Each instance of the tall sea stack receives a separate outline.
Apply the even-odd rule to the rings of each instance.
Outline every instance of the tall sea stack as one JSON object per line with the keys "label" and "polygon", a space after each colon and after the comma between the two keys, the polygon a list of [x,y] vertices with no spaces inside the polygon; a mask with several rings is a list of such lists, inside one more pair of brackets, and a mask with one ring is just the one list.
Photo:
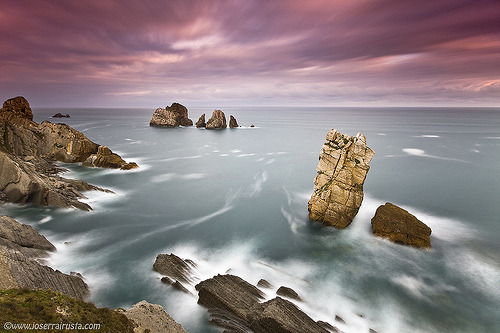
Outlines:
{"label": "tall sea stack", "polygon": [[337,228],[345,228],[351,223],[358,211],[363,199],[363,185],[369,168],[369,164],[375,152],[367,146],[365,136],[359,133],[354,137],[349,136],[332,129],[327,133],[325,142],[319,156],[319,163],[317,167],[317,174],[314,180],[314,190],[308,205],[309,219],[320,221],[325,225],[333,226]]}

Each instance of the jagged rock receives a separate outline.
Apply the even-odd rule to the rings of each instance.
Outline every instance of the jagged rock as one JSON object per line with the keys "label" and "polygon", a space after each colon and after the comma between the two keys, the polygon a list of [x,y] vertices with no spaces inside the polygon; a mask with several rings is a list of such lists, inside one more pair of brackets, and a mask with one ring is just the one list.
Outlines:
{"label": "jagged rock", "polygon": [[206,129],[222,129],[227,127],[226,122],[225,114],[220,110],[214,110],[214,111],[211,118],[207,121],[206,125]]}
{"label": "jagged rock", "polygon": [[205,114],[202,114],[196,123],[196,126],[197,128],[206,127],[205,116]]}
{"label": "jagged rock", "polygon": [[163,108],[157,108],[154,112],[152,118],[150,122],[150,126],[163,127],[193,126],[192,120],[188,118],[188,111],[186,107],[178,103],[173,102],[171,106]]}
{"label": "jagged rock", "polygon": [[288,298],[293,299],[300,301],[302,300],[298,294],[292,289],[288,287],[282,286],[277,290],[276,294],[280,296],[283,296]]}
{"label": "jagged rock", "polygon": [[153,265],[153,269],[161,274],[173,279],[183,282],[191,282],[192,269],[197,266],[191,261],[185,260],[180,258],[174,254],[159,254],[156,259]]}
{"label": "jagged rock", "polygon": [[88,166],[102,167],[109,168],[127,170],[133,169],[139,167],[135,162],[128,163],[125,161],[118,155],[112,152],[108,147],[104,146],[99,146],[96,154],[90,155],[81,165]]}
{"label": "jagged rock", "polygon": [[239,126],[236,120],[233,116],[232,114],[230,117],[229,127],[231,128],[235,128],[239,127]]}
{"label": "jagged rock", "polygon": [[51,268],[40,264],[35,259],[39,257],[47,250],[53,250],[56,248],[33,229],[28,226],[22,225],[10,218],[3,216],[0,219],[0,227],[2,230],[0,237],[0,289],[20,288],[35,289],[50,289],[57,292],[61,292],[69,296],[82,300],[88,296],[88,288],[84,281],[80,277],[64,274],[59,271],[55,271]]}
{"label": "jagged rock", "polygon": [[0,112],[3,116],[10,118],[15,117],[21,118],[33,121],[33,115],[32,111],[28,102],[25,98],[21,96],[16,97],[12,98],[5,101],[2,108]]}
{"label": "jagged rock", "polygon": [[387,203],[379,207],[371,221],[373,234],[386,238],[399,244],[409,245],[424,248],[430,248],[431,246],[430,240],[431,228],[430,228],[407,211],[391,203]]}
{"label": "jagged rock", "polygon": [[363,199],[363,184],[369,169],[369,165],[374,153],[366,144],[366,139],[360,132],[354,137],[349,136],[332,129],[327,134],[326,139],[319,156],[319,163],[317,167],[317,175],[314,180],[314,190],[308,205],[309,219],[321,221],[325,224],[339,228],[345,228],[351,223],[358,211]]}
{"label": "jagged rock", "polygon": [[208,308],[212,318],[211,322],[234,332],[290,332],[328,332],[292,303],[277,297],[265,303],[260,303],[264,295],[259,289],[240,278],[233,275],[218,275],[196,285],[199,295],[198,303]]}
{"label": "jagged rock", "polygon": [[155,304],[148,303],[148,302],[144,300],[134,305],[129,309],[122,312],[126,317],[134,323],[134,333],[141,333],[147,332],[152,333],[162,333],[166,332],[173,333],[187,333],[183,327],[172,318],[169,314],[165,312],[162,306]]}
{"label": "jagged rock", "polygon": [[65,115],[61,113],[57,113],[53,115],[52,118],[68,118],[71,116],[68,114]]}
{"label": "jagged rock", "polygon": [[258,287],[271,289],[272,288],[273,288],[272,284],[268,282],[268,281],[264,279],[260,279],[257,284]]}

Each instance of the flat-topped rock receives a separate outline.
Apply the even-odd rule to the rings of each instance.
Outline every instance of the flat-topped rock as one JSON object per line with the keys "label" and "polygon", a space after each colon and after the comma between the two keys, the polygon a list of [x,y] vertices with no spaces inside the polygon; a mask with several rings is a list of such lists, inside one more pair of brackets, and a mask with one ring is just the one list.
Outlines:
{"label": "flat-topped rock", "polygon": [[188,118],[188,111],[186,107],[178,103],[174,102],[171,106],[168,106],[164,108],[157,108],[154,112],[151,120],[150,121],[150,126],[163,127],[193,126],[192,120]]}
{"label": "flat-topped rock", "polygon": [[375,215],[371,221],[373,234],[386,238],[396,243],[406,245],[422,248],[430,248],[431,246],[430,240],[431,230],[429,227],[407,211],[391,203],[387,203],[378,208]]}
{"label": "flat-topped rock", "polygon": [[202,114],[196,123],[196,127],[198,128],[202,128],[206,127],[205,114]]}
{"label": "flat-topped rock", "polygon": [[239,127],[239,126],[236,119],[233,115],[230,116],[229,127],[231,128],[235,128]]}
{"label": "flat-topped rock", "polygon": [[317,174],[314,180],[314,188],[312,196],[308,203],[309,219],[320,221],[325,225],[344,228],[350,224],[358,211],[363,199],[363,186],[374,152],[367,146],[365,137],[359,133],[354,137],[348,136],[333,129],[328,132],[319,156],[319,162],[317,168]]}
{"label": "flat-topped rock", "polygon": [[161,305],[148,303],[148,302],[144,300],[133,305],[130,309],[123,311],[126,317],[134,323],[134,333],[141,333],[148,332],[151,333],[187,333],[185,329],[178,323],[167,313],[165,311]]}
{"label": "flat-topped rock", "polygon": [[214,110],[212,115],[210,119],[207,122],[205,128],[208,129],[222,129],[227,127],[225,114],[220,110]]}

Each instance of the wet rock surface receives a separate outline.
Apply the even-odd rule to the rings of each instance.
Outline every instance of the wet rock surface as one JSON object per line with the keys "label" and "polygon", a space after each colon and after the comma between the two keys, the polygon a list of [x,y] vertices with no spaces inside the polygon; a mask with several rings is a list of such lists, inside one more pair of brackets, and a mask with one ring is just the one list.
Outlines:
{"label": "wet rock surface", "polygon": [[431,246],[430,240],[431,228],[430,228],[407,211],[391,203],[387,203],[379,207],[371,221],[373,234],[386,238],[396,243],[406,245],[422,248],[430,248]]}
{"label": "wet rock surface", "polygon": [[367,146],[365,137],[359,133],[354,137],[348,136],[333,129],[328,132],[319,156],[319,163],[317,167],[317,175],[314,180],[314,188],[312,196],[308,203],[309,219],[320,221],[325,225],[333,226],[339,228],[345,228],[351,223],[358,211],[363,199],[363,186],[374,152]]}

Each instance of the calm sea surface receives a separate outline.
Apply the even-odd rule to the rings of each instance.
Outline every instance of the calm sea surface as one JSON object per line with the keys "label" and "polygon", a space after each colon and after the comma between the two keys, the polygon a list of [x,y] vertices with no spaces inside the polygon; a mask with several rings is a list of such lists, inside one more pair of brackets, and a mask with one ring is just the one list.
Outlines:
{"label": "calm sea surface", "polygon": [[[132,172],[86,168],[76,165],[62,165],[70,171],[64,175],[114,190],[116,194],[87,192],[88,202],[94,209],[91,213],[67,209],[4,205],[1,212],[33,226],[57,246],[58,250],[48,264],[64,272],[81,271],[91,288],[93,302],[100,306],[127,307],[143,299],[160,304],[190,332],[220,332],[207,323],[206,311],[196,304],[197,298],[177,291],[161,283],[152,266],[157,253],[172,253],[194,260],[199,266],[198,277],[205,278],[229,271],[253,283],[264,277],[277,288],[282,285],[293,287],[305,301],[299,306],[316,320],[325,320],[347,332],[368,332],[369,327],[381,332],[491,332],[500,330],[500,108],[258,108],[228,108],[223,111],[236,117],[242,128],[217,131],[192,128],[161,129],[149,127],[151,109],[34,109],[36,121],[48,120],[56,112],[71,113],[71,118],[62,120],[98,143],[108,146],[128,161],[136,161],[141,168]],[[367,138],[368,144],[376,153],[365,183],[365,200],[354,222],[346,230],[338,230],[308,221],[307,202],[312,191],[318,155],[328,130],[333,128],[352,136],[361,131]],[[388,201],[402,206],[432,228],[432,250],[426,251],[397,245],[371,235],[371,220],[378,206]],[[191,108],[188,113],[195,122],[202,113],[210,115],[213,110]],[[334,322],[335,315],[342,317],[347,324]],[[275,290],[270,290],[267,297],[273,299]]]}

